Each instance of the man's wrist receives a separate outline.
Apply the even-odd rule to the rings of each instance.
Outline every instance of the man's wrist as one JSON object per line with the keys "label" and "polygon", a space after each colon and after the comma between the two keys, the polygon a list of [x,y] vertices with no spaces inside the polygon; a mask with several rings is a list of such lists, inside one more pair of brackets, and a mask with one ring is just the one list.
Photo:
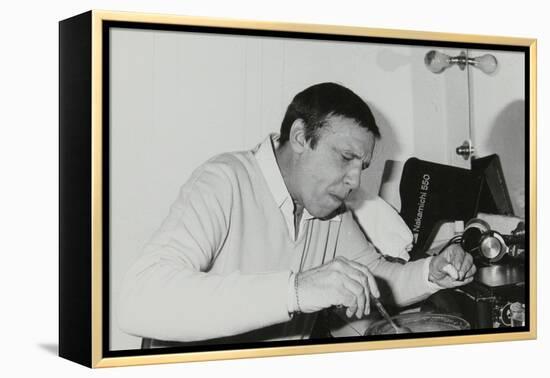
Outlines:
{"label": "man's wrist", "polygon": [[299,312],[299,308],[297,294],[297,274],[291,271],[289,276],[288,287],[288,302],[287,300],[288,313],[291,315],[297,312]]}
{"label": "man's wrist", "polygon": [[295,306],[295,312],[301,313],[302,311],[302,309],[300,303],[299,283],[299,272],[295,274],[294,278],[294,282],[295,298],[296,299]]}
{"label": "man's wrist", "polygon": [[434,265],[435,263],[435,256],[432,256],[428,258],[429,262],[427,264],[427,277],[429,282],[431,283],[439,286],[437,281],[438,281],[435,274],[434,275],[435,269]]}
{"label": "man's wrist", "polygon": [[423,271],[423,277],[424,277],[428,287],[430,291],[434,291],[434,292],[439,290],[442,288],[435,280],[434,282],[434,278],[431,273],[432,267],[433,257],[427,257],[426,260],[424,264]]}

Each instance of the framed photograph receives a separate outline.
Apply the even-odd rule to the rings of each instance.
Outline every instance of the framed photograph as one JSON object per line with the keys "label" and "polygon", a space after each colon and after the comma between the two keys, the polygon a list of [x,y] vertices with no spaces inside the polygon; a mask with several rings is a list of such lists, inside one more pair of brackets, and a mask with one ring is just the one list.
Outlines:
{"label": "framed photograph", "polygon": [[536,39],[377,29],[362,27],[276,23],[163,15],[91,11],[60,22],[59,84],[60,144],[60,267],[59,356],[90,367],[102,367],[527,339],[536,338]]}

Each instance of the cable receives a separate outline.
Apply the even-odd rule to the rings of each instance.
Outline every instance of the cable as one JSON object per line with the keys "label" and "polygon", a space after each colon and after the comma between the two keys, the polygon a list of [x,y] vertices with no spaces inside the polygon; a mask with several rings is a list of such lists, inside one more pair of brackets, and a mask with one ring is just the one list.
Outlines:
{"label": "cable", "polygon": [[454,244],[460,244],[462,240],[462,235],[456,235],[449,240],[435,255],[439,255],[440,254],[447,248],[451,245]]}

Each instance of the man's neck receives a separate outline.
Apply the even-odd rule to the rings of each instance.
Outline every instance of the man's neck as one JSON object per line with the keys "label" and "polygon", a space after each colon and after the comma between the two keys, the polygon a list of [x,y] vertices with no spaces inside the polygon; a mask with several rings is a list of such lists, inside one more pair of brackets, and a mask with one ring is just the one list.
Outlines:
{"label": "man's neck", "polygon": [[275,149],[275,157],[284,182],[287,189],[295,205],[295,209],[298,204],[298,200],[295,194],[293,186],[292,178],[292,168],[293,164],[292,157],[292,151],[291,151],[288,143],[283,144],[285,145],[279,146]]}
{"label": "man's neck", "polygon": [[285,144],[275,149],[275,154],[276,160],[286,187],[292,199],[294,206],[294,219],[295,235],[295,239],[297,239],[299,234],[300,224],[302,217],[304,209],[303,205],[299,203],[294,193],[291,176],[293,162],[292,159],[292,152],[289,147],[288,143]]}

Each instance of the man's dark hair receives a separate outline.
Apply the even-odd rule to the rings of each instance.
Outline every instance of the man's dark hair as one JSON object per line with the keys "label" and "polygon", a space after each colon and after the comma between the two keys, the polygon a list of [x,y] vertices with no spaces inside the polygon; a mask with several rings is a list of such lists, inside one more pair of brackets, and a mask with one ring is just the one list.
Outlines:
{"label": "man's dark hair", "polygon": [[282,145],[288,141],[291,127],[295,120],[302,119],[305,125],[305,134],[306,140],[310,141],[311,148],[315,147],[319,137],[321,128],[324,126],[327,119],[333,116],[339,116],[351,119],[358,123],[358,125],[373,133],[376,138],[380,137],[380,132],[370,109],[368,106],[359,96],[349,89],[341,85],[334,83],[322,83],[311,86],[296,95],[287,109],[281,126],[279,143]]}

